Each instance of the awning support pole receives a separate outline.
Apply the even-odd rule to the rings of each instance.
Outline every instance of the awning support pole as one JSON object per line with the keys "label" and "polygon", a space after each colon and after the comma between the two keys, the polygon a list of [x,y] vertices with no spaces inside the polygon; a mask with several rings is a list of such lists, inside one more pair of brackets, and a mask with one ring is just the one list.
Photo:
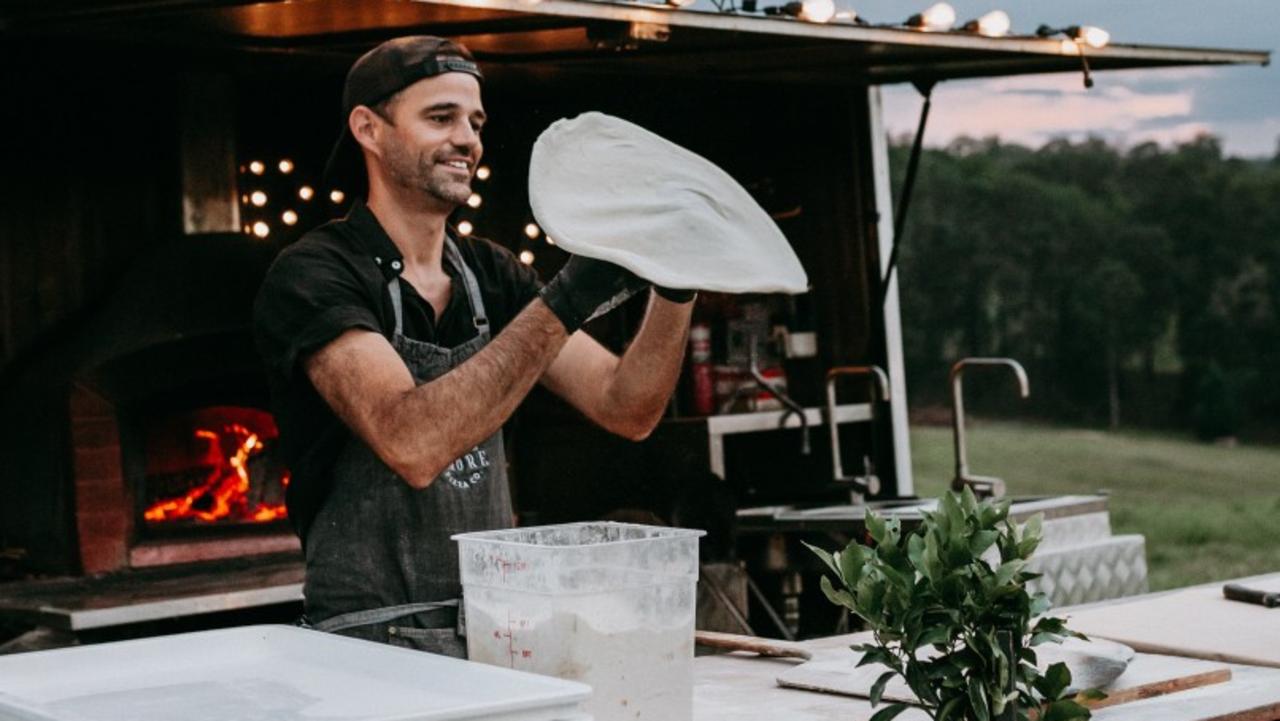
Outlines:
{"label": "awning support pole", "polygon": [[897,207],[894,222],[894,243],[880,288],[880,305],[883,306],[891,277],[896,267],[898,249],[902,241],[902,235],[908,208],[914,185],[926,127],[931,105],[931,94],[936,81],[920,81],[913,84],[924,98],[917,130],[909,160],[903,187]]}

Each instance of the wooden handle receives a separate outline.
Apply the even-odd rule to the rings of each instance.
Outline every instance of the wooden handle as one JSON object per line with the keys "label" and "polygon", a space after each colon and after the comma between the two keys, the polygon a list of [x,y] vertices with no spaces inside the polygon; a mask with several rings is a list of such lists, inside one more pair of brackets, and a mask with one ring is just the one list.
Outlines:
{"label": "wooden handle", "polygon": [[812,656],[811,651],[792,643],[771,639],[757,637],[708,631],[695,631],[695,644],[707,647],[736,651],[745,651],[768,657],[794,658],[809,660]]}

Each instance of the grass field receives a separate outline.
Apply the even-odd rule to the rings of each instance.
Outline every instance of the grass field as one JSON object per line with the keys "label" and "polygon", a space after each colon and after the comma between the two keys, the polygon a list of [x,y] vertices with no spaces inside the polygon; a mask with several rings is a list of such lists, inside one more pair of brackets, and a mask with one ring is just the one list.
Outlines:
{"label": "grass field", "polygon": [[[1145,535],[1151,589],[1158,590],[1259,573],[1280,571],[1280,446],[1226,448],[1174,436],[1135,432],[1112,433],[1037,425],[971,421],[967,430],[970,471],[1004,478],[1012,496],[1109,491],[1113,533],[1139,533]],[[936,495],[949,485],[954,463],[950,428],[916,427],[911,436],[917,495]]]}

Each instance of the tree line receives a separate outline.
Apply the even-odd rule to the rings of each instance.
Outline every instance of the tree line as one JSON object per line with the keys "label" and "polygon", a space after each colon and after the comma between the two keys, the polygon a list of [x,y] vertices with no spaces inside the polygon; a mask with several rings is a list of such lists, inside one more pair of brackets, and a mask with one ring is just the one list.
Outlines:
{"label": "tree line", "polygon": [[[1125,149],[1098,139],[1052,141],[1037,150],[990,139],[959,139],[944,148],[924,150],[899,253],[904,349],[914,403],[942,402],[946,368],[957,358],[975,355],[1010,356],[1022,362],[1032,376],[1035,413],[1054,420],[1111,425],[1169,425],[1185,427],[1207,438],[1236,435],[1243,429],[1280,425],[1280,385],[1272,377],[1280,360],[1280,158],[1249,160],[1224,156],[1219,139],[1205,135],[1168,149],[1151,142]],[[891,145],[893,176],[900,184],[911,148],[906,140]]]}

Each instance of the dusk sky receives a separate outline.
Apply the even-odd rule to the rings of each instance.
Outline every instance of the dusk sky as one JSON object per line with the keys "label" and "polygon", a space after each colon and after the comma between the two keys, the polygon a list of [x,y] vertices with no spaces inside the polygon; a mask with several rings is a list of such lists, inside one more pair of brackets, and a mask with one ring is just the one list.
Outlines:
{"label": "dusk sky", "polygon": [[[1276,154],[1280,137],[1280,69],[1270,65],[1095,72],[1095,87],[1085,91],[1079,72],[988,80],[952,81],[937,85],[926,138],[927,145],[942,145],[959,135],[980,137],[992,135],[1035,147],[1054,137],[1098,135],[1127,146],[1150,140],[1169,145],[1207,131],[1222,138],[1227,155],[1268,158]],[[1011,15],[1014,33],[1031,34],[1041,23],[1056,27],[1078,24],[1096,25],[1110,31],[1114,43],[1163,45],[1274,51],[1280,44],[1280,0],[952,0],[960,23],[998,8]],[[909,84],[885,88],[886,122],[892,135],[913,134],[922,100]],[[871,23],[899,21],[931,4],[931,0],[837,0],[837,7],[850,7]]]}

